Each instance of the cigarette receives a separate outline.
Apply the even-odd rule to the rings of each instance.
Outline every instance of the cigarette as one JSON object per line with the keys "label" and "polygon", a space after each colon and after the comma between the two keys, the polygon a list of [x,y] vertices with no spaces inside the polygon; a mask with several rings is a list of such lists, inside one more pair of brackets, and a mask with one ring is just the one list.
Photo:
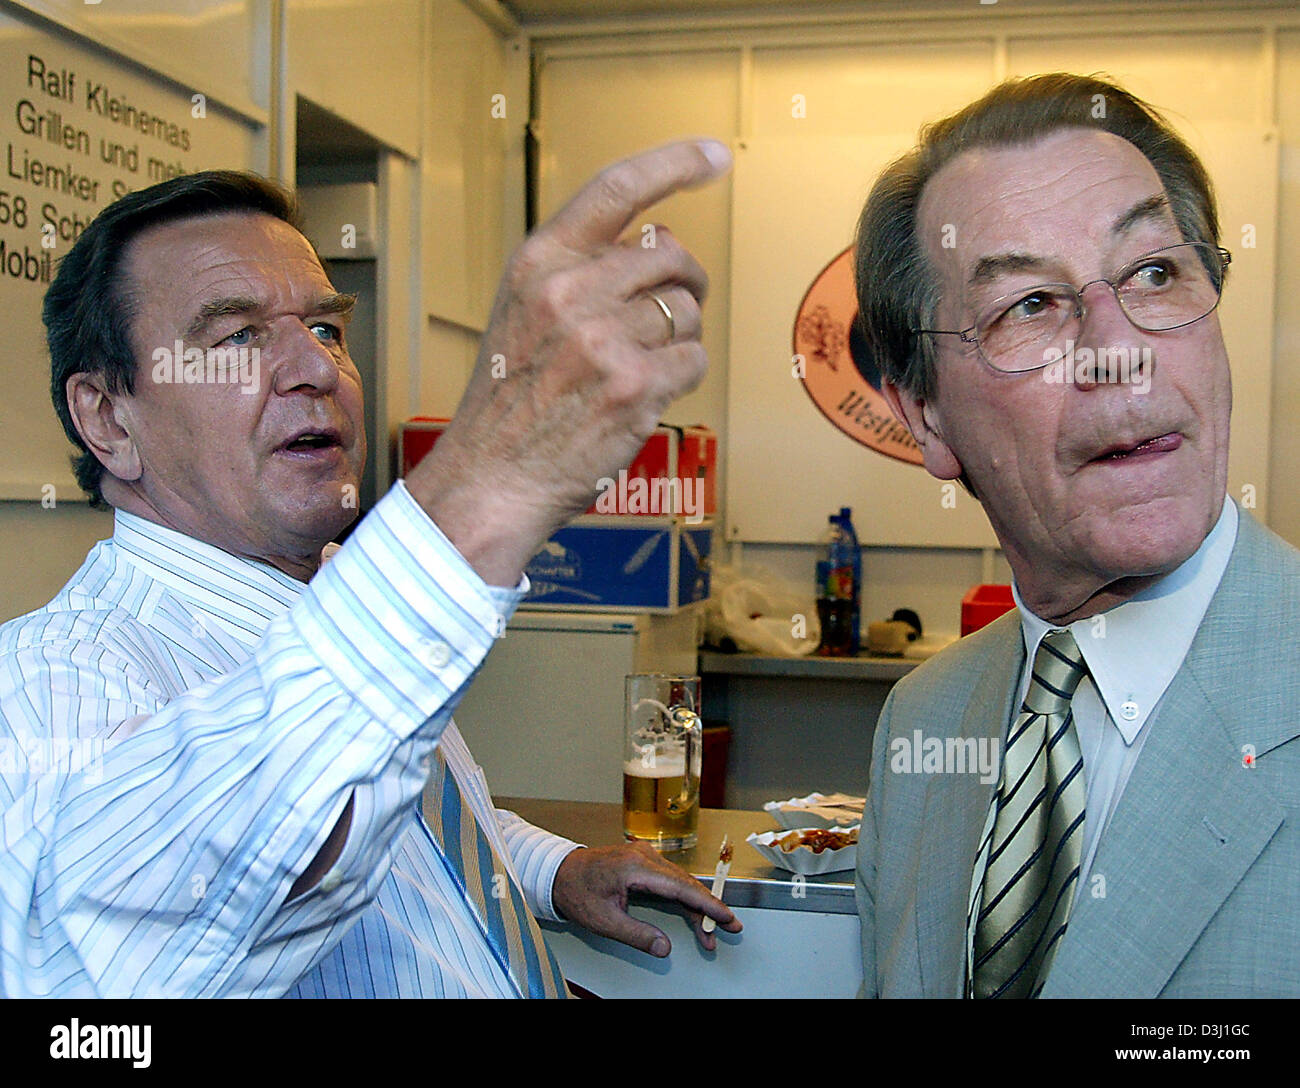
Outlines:
{"label": "cigarette", "polygon": [[[731,864],[732,849],[725,834],[720,849],[711,892],[715,898],[720,898],[723,892]],[[702,926],[703,932],[710,933],[715,929],[716,921],[711,917],[705,915]]]}

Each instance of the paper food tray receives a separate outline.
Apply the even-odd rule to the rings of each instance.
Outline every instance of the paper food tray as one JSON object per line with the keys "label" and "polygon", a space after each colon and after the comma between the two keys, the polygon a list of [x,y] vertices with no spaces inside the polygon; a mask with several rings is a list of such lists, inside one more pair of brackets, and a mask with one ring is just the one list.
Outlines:
{"label": "paper food tray", "polygon": [[862,807],[846,808],[841,814],[834,818],[806,810],[825,801],[827,795],[815,792],[805,797],[764,803],[763,809],[784,829],[831,828],[844,828],[860,823],[862,816]]}
{"label": "paper food tray", "polygon": [[[751,833],[745,840],[773,865],[782,869],[805,876],[813,876],[853,869],[856,861],[856,845],[847,846],[836,850],[826,849],[816,854],[810,847],[802,846],[788,852],[783,850],[776,840],[789,833],[789,829],[758,833]],[[839,830],[858,830],[857,825]],[[798,828],[793,830],[815,830],[812,828]]]}

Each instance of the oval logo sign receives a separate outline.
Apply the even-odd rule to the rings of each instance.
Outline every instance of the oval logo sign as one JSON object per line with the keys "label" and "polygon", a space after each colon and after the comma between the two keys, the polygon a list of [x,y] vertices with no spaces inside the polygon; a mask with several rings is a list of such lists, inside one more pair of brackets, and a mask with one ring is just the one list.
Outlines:
{"label": "oval logo sign", "polygon": [[796,316],[793,341],[794,354],[802,359],[802,385],[818,409],[838,429],[861,444],[881,454],[910,464],[922,464],[921,451],[904,425],[895,417],[880,390],[880,373],[857,327],[857,307],[853,281],[852,248],[841,253],[822,270],[806,293]]}

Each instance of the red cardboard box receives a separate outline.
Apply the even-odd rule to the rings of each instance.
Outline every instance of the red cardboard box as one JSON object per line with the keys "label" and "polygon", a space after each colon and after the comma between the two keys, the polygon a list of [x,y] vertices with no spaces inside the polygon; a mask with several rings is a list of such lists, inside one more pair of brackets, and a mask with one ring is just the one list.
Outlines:
{"label": "red cardboard box", "polygon": [[[610,477],[603,492],[585,513],[650,516],[686,516],[690,524],[716,515],[717,467],[717,435],[704,426],[676,427],[661,425],[649,438],[627,469]],[[431,449],[450,420],[444,418],[416,416],[399,426],[399,475],[405,477]]]}
{"label": "red cardboard box", "polygon": [[964,636],[981,628],[1015,607],[1010,584],[981,584],[971,588],[962,600],[960,634]]}
{"label": "red cardboard box", "polygon": [[400,424],[398,444],[399,477],[406,477],[419,461],[429,453],[450,420],[445,418],[417,416]]}
{"label": "red cardboard box", "polygon": [[717,436],[710,428],[699,425],[689,427],[671,428],[679,434],[677,476],[684,480],[693,478],[699,480],[703,489],[703,514],[709,518],[717,513]]}
{"label": "red cardboard box", "polygon": [[604,491],[585,513],[589,515],[685,516],[692,525],[716,513],[716,474],[717,438],[711,430],[703,426],[679,427],[660,425],[649,438],[628,467],[608,479]]}

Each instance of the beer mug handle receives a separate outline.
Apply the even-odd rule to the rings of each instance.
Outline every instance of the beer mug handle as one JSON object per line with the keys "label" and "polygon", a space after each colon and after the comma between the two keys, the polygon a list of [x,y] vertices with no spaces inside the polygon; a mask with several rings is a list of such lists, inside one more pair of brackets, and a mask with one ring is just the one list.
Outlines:
{"label": "beer mug handle", "polygon": [[685,763],[683,781],[683,791],[678,802],[682,809],[688,809],[696,804],[698,797],[698,781],[694,781],[691,770],[700,760],[702,753],[697,751],[697,747],[702,745],[702,723],[696,713],[687,707],[679,706],[673,708],[668,717],[669,721],[681,732],[685,734]]}

